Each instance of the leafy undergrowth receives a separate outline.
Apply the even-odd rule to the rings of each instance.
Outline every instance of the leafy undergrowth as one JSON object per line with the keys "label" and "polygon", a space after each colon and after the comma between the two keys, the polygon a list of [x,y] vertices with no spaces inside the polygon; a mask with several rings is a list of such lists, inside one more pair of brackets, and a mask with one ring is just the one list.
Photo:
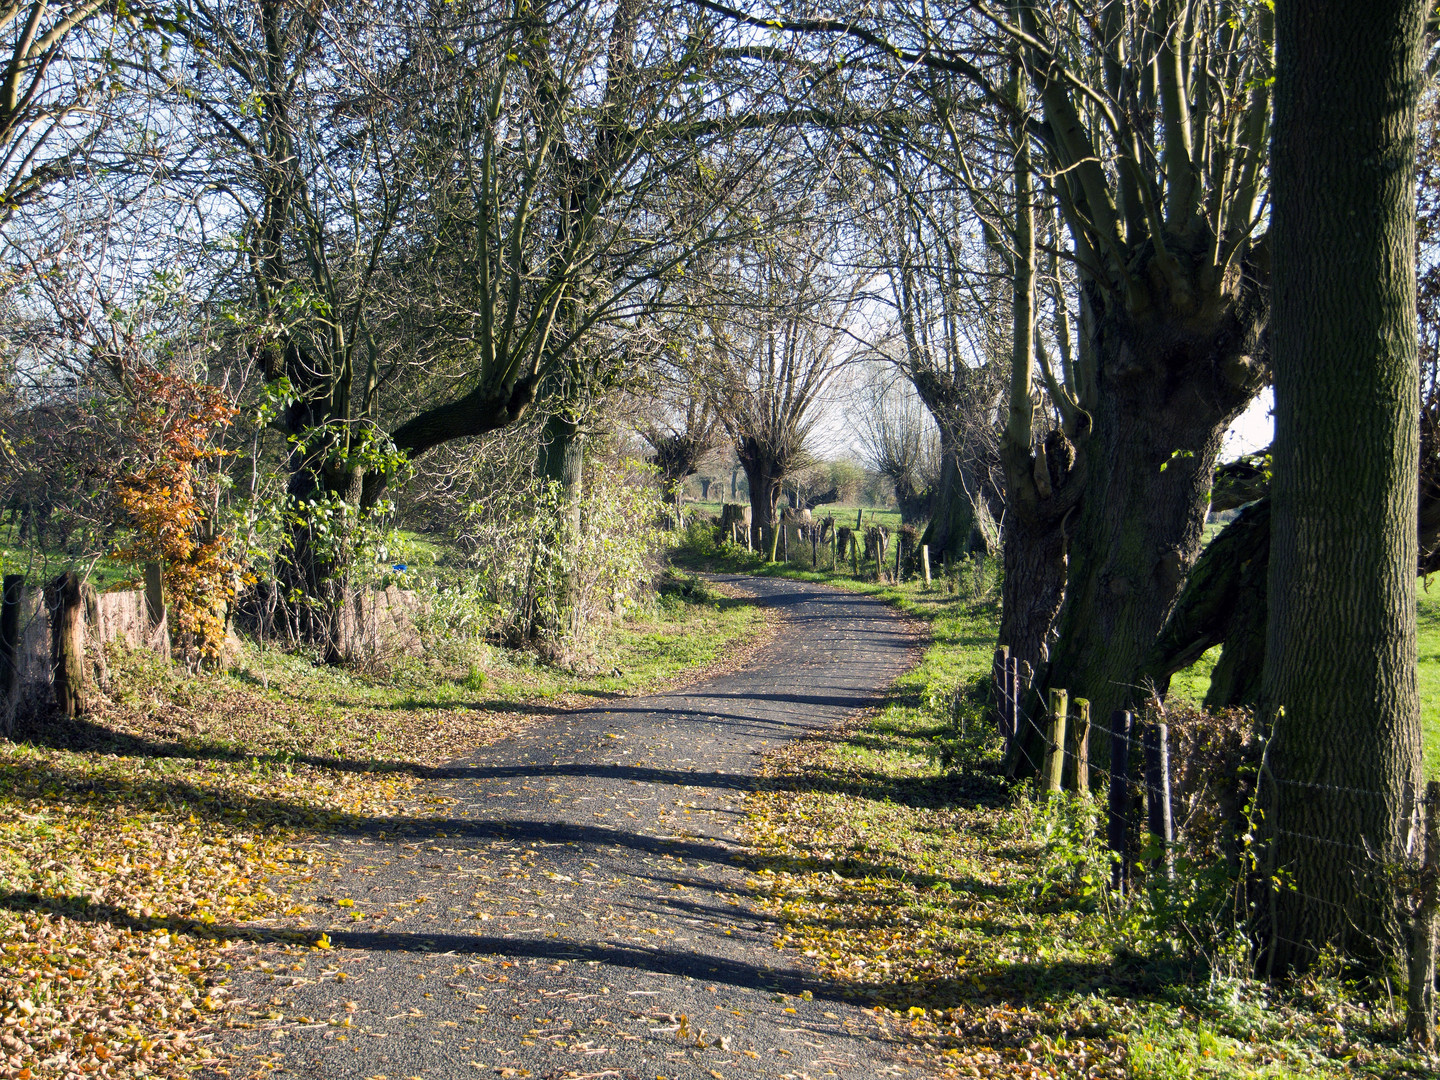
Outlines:
{"label": "leafy undergrowth", "polygon": [[1000,781],[999,746],[982,724],[958,731],[951,719],[956,688],[988,670],[996,615],[993,593],[962,587],[959,593],[836,581],[880,595],[930,622],[934,638],[921,665],[897,683],[888,706],[842,730],[793,745],[767,759],[771,783],[749,800],[748,835],[760,867],[749,882],[760,904],[783,926],[776,946],[795,951],[930,1054],[942,1073],[957,1076],[1075,1076],[1153,1078],[1276,1078],[1353,1075],[1434,1076],[1437,1065],[1402,1042],[1400,1016],[1386,989],[1347,983],[1337,974],[1316,976],[1282,990],[1245,977],[1242,948],[1204,955],[1161,924],[1156,893],[1119,904],[1104,886],[1106,863],[1094,840],[1099,810],[1084,802],[1059,802],[1044,808]]}
{"label": "leafy undergrowth", "polygon": [[641,690],[725,661],[764,636],[766,618],[759,610],[684,582],[650,613],[615,629],[609,652],[632,672],[591,679],[534,668],[496,652],[486,669],[417,663],[407,671],[346,672],[314,668],[272,651],[246,650],[230,673],[191,678],[144,655],[111,655],[110,688],[84,720],[47,719],[16,730],[16,741],[0,745],[0,1077],[181,1076],[215,1056],[208,1042],[217,1028],[232,1021],[226,971],[258,961],[259,942],[307,952],[329,947],[323,933],[277,927],[304,913],[289,897],[289,884],[329,869],[314,842],[325,836],[384,829],[388,819],[417,810],[419,780],[430,768],[593,696]]}

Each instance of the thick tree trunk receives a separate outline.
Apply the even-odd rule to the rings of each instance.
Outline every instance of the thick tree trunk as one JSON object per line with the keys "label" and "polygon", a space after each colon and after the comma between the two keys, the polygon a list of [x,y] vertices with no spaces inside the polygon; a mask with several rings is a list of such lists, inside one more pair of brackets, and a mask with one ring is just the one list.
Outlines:
{"label": "thick tree trunk", "polygon": [[955,448],[942,439],[942,457],[940,482],[933,501],[931,519],[920,541],[929,546],[933,557],[943,556],[952,563],[975,549],[976,519],[975,509],[961,474],[961,464]]}
{"label": "thick tree trunk", "polygon": [[554,485],[558,499],[549,547],[560,554],[558,565],[550,565],[544,558],[536,568],[535,588],[547,590],[543,603],[537,603],[533,631],[554,660],[563,662],[567,657],[569,646],[579,626],[576,577],[572,556],[580,531],[583,494],[584,434],[578,422],[557,413],[547,420],[542,436],[537,465],[538,475]]}
{"label": "thick tree trunk", "polygon": [[[1142,318],[1125,315],[1097,319],[1093,344],[1099,361],[1094,427],[1086,448],[1088,474],[1084,501],[1070,528],[1069,573],[1047,683],[1091,700],[1093,715],[1102,716],[1133,703],[1139,691],[1140,672],[1200,551],[1214,466],[1224,432],[1253,395],[1257,380],[1254,361],[1263,310],[1254,292],[1243,291],[1220,309],[1186,317],[1150,305]],[[1106,748],[1100,747],[1096,763],[1104,765]]]}
{"label": "thick tree trunk", "polygon": [[44,595],[50,622],[54,701],[65,716],[74,718],[86,712],[85,679],[85,586],[78,574],[67,570],[45,586]]}
{"label": "thick tree trunk", "polygon": [[1014,462],[1007,462],[1007,474],[1018,469],[1018,475],[1008,484],[1006,522],[1003,542],[1004,578],[1002,582],[1002,614],[998,643],[1009,647],[1011,656],[1026,662],[1032,671],[1040,671],[1049,657],[1049,638],[1064,596],[1067,566],[1065,520],[1075,511],[1084,479],[1073,474],[1074,450],[1057,429],[1046,438],[1045,451],[1034,455],[1020,450]]}
{"label": "thick tree trunk", "polygon": [[752,532],[752,547],[769,553],[773,562],[776,543],[777,511],[781,495],[783,472],[778,464],[752,443],[739,446],[739,457],[747,479],[752,510],[751,528]]}
{"label": "thick tree trunk", "polygon": [[1281,0],[1276,9],[1277,69],[1273,176],[1275,428],[1268,633],[1261,706],[1271,721],[1268,873],[1286,878],[1261,914],[1262,970],[1275,974],[1306,968],[1327,944],[1384,965],[1403,956],[1394,877],[1383,868],[1402,857],[1422,776],[1416,672],[1415,569],[1417,561],[1418,381],[1415,303],[1415,136],[1424,3],[1411,0],[1319,4]]}
{"label": "thick tree trunk", "polygon": [[583,489],[584,434],[577,422],[558,414],[547,420],[541,439],[536,469],[542,478],[558,485],[563,518],[575,532],[579,531]]}
{"label": "thick tree trunk", "polygon": [[1164,699],[1174,673],[1192,665],[1212,645],[1223,644],[1222,655],[1215,666],[1204,706],[1212,711],[1235,706],[1252,706],[1258,702],[1267,618],[1266,594],[1270,544],[1270,503],[1266,498],[1247,506],[1207,547],[1190,574],[1177,604],[1143,668],[1141,684]]}
{"label": "thick tree trunk", "polygon": [[[352,516],[358,515],[364,470],[325,469],[320,453],[301,456],[297,450],[286,492],[298,512],[290,531],[290,553],[277,570],[293,634],[301,641],[321,649],[326,663],[341,663],[351,655],[353,643],[348,640],[344,611],[351,591],[350,566],[352,555]],[[312,503],[321,506],[338,503],[344,507],[344,513],[316,514],[302,509]]]}

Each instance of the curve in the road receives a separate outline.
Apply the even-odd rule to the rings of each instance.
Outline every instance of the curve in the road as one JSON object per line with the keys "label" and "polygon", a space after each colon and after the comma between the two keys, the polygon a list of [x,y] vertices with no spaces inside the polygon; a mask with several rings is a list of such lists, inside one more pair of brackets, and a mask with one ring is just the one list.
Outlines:
{"label": "curve in the road", "polygon": [[246,1063],[322,1077],[667,1077],[865,1077],[913,1072],[879,1036],[873,1020],[773,947],[774,926],[748,906],[740,833],[743,801],[767,751],[875,705],[916,656],[916,629],[877,600],[818,585],[776,579],[724,578],[737,583],[784,617],[777,636],[739,669],[684,689],[571,712],[446,768],[426,788],[435,813],[382,823],[385,831],[337,839],[330,849],[345,865],[311,887],[335,948],[266,974],[250,970],[234,980],[257,1026],[226,1033],[227,1048]]}

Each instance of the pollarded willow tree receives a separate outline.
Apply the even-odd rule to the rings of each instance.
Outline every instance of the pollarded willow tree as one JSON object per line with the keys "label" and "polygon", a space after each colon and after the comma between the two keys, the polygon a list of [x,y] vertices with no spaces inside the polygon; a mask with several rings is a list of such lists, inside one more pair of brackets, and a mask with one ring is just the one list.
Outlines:
{"label": "pollarded willow tree", "polygon": [[[942,72],[972,88],[977,100],[1022,124],[1035,151],[1035,167],[1063,213],[1079,293],[1081,353],[1091,359],[1094,398],[1078,420],[1075,451],[1087,460],[1083,499],[1066,526],[1069,540],[1066,592],[1047,681],[1089,698],[1100,715],[1129,699],[1144,656],[1156,638],[1200,549],[1211,476],[1223,433],[1269,377],[1263,337],[1267,319],[1268,244],[1264,235],[1265,149],[1270,107],[1272,20],[1268,4],[1205,0],[1193,3],[1108,0],[1093,7],[1063,0],[941,9],[906,5],[815,15],[800,3],[758,13],[696,0],[742,25],[806,40],[814,51],[839,40],[868,58],[867,93],[876,93],[875,66],[887,64],[892,83],[914,78],[916,72]],[[1028,92],[1022,99],[1009,90],[1007,75],[976,58],[1014,55]],[[935,129],[932,152],[945,153],[945,138]]]}
{"label": "pollarded willow tree", "polygon": [[659,366],[649,385],[641,391],[636,425],[636,431],[651,449],[650,462],[658,470],[663,494],[669,499],[678,499],[685,480],[696,473],[705,459],[719,444],[723,436],[720,413],[700,371],[690,356],[691,342],[673,342],[669,362]]}
{"label": "pollarded willow tree", "polygon": [[940,476],[939,435],[915,392],[902,375],[887,367],[872,371],[860,391],[852,413],[854,423],[861,437],[867,465],[893,484],[896,503],[904,522],[914,524],[926,521],[931,515]]}
{"label": "pollarded willow tree", "polygon": [[778,538],[777,511],[784,480],[809,462],[807,443],[818,419],[818,404],[847,358],[848,326],[858,292],[855,280],[839,274],[816,227],[794,227],[774,237],[751,257],[738,259],[716,275],[711,286],[731,300],[730,310],[717,309],[709,321],[710,380],[723,422],[749,483],[753,542],[774,556]]}
{"label": "pollarded willow tree", "polygon": [[[622,334],[656,303],[663,279],[697,251],[719,242],[774,125],[747,107],[743,94],[713,95],[703,85],[715,60],[708,17],[687,5],[448,3],[416,9],[379,0],[361,7],[267,1],[217,6],[186,0],[174,65],[160,69],[189,115],[212,223],[240,236],[235,301],[252,307],[246,330],[281,401],[275,424],[287,440],[291,534],[288,586],[332,658],[345,648],[340,618],[353,535],[405,462],[442,445],[510,425],[531,408],[542,386],[563,390],[583,382],[609,360],[589,343],[602,331]],[[576,474],[562,430],[545,441],[560,478]],[[559,402],[550,414],[572,419],[574,402]]]}
{"label": "pollarded willow tree", "polygon": [[857,133],[850,146],[863,162],[871,181],[858,195],[861,211],[856,224],[867,248],[862,261],[885,284],[878,299],[892,311],[895,330],[877,347],[910,381],[939,429],[941,470],[924,539],[935,557],[953,560],[971,552],[989,550],[998,540],[999,526],[991,507],[999,502],[999,427],[995,419],[1004,387],[1003,304],[999,286],[1005,275],[975,225],[976,214],[963,184],[928,153],[922,153],[883,127],[880,133]]}
{"label": "pollarded willow tree", "polygon": [[1039,114],[1026,124],[1044,155],[1038,163],[1066,221],[1080,294],[1082,346],[1093,387],[1074,431],[1087,467],[1083,499],[1070,534],[1066,590],[1048,681],[1089,698],[1100,715],[1128,700],[1149,644],[1155,640],[1200,549],[1212,473],[1224,432],[1269,376],[1262,338],[1267,318],[1268,244],[1261,230],[1272,33],[1268,6],[1210,3],[1142,5],[1111,0],[1093,20],[1074,20],[1069,5],[1018,4],[1012,16],[985,8],[988,20],[1014,44]]}

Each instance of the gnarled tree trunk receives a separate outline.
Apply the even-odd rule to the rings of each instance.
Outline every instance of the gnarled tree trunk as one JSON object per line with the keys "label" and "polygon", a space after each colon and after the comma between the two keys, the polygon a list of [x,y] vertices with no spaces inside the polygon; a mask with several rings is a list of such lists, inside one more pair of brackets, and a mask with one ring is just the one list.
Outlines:
{"label": "gnarled tree trunk", "polygon": [[[1215,300],[1216,309],[1186,315],[1153,301],[1143,315],[1111,314],[1097,318],[1092,343],[1098,362],[1093,428],[1086,450],[1088,471],[1084,503],[1070,526],[1069,574],[1047,682],[1091,700],[1093,715],[1104,716],[1136,699],[1143,666],[1200,551],[1214,467],[1224,432],[1253,396],[1263,369],[1255,360],[1265,313],[1257,283],[1240,283],[1229,298]],[[1104,746],[1096,759],[1104,764]]]}
{"label": "gnarled tree trunk", "polygon": [[781,496],[784,473],[781,464],[773,459],[755,439],[740,439],[737,445],[737,454],[748,481],[750,502],[752,510],[751,525],[752,547],[767,552],[773,562],[777,531],[777,510]]}

